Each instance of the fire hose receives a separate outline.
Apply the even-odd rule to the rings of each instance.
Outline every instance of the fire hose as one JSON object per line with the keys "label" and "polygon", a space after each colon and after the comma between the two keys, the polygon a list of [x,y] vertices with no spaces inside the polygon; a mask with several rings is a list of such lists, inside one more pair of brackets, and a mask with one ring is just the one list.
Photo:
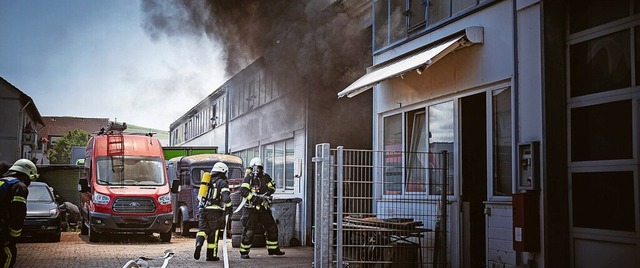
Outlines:
{"label": "fire hose", "polygon": [[223,234],[223,258],[224,266],[225,268],[229,268],[229,262],[227,246],[227,225],[229,221],[229,214],[225,215],[225,226]]}
{"label": "fire hose", "polygon": [[123,267],[124,268],[150,268],[148,261],[150,260],[154,260],[163,259],[163,264],[160,268],[166,268],[170,259],[174,256],[175,252],[171,249],[168,249],[164,251],[164,256],[156,258],[150,258],[142,256],[137,258],[138,259],[128,261]]}

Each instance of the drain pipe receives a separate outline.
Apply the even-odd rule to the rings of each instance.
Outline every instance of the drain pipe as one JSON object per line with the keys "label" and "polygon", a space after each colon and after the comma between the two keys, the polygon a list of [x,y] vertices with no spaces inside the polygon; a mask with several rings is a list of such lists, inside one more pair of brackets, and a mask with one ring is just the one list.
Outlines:
{"label": "drain pipe", "polygon": [[22,153],[22,146],[23,132],[22,125],[24,120],[24,116],[23,115],[24,111],[32,102],[30,99],[20,110],[18,116],[17,139],[18,137],[17,148],[18,153],[19,151],[19,156],[17,159],[23,158]]}
{"label": "drain pipe", "polygon": [[230,99],[229,88],[225,88],[225,94],[226,98],[225,101],[225,105],[226,113],[224,121],[225,121],[225,151],[226,155],[231,153],[229,149],[229,134],[230,114]]}

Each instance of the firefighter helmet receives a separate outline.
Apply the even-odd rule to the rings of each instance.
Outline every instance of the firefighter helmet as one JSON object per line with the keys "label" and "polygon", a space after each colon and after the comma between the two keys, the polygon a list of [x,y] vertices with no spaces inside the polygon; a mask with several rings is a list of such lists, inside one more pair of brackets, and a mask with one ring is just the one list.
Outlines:
{"label": "firefighter helmet", "polygon": [[10,171],[14,171],[22,173],[28,176],[30,180],[35,180],[40,176],[38,175],[36,166],[33,162],[27,159],[18,159],[9,169]]}
{"label": "firefighter helmet", "polygon": [[264,167],[263,166],[262,161],[259,157],[255,157],[250,160],[250,165],[251,167],[256,166]]}
{"label": "firefighter helmet", "polygon": [[223,173],[227,173],[228,169],[228,167],[225,163],[221,162],[216,162],[218,163],[215,163],[211,170],[211,172],[212,174],[218,172]]}

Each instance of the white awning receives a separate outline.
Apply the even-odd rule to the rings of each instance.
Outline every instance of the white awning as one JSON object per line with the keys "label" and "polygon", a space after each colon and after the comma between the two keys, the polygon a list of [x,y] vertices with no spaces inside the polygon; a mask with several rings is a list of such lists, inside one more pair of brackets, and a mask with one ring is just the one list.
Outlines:
{"label": "white awning", "polygon": [[409,71],[417,69],[421,71],[428,67],[451,52],[460,47],[482,42],[482,27],[473,27],[466,30],[466,33],[447,40],[438,44],[410,54],[377,67],[373,66],[372,70],[354,82],[346,88],[338,93],[338,97],[352,97],[365,91],[371,88],[376,84],[387,79],[399,76]]}

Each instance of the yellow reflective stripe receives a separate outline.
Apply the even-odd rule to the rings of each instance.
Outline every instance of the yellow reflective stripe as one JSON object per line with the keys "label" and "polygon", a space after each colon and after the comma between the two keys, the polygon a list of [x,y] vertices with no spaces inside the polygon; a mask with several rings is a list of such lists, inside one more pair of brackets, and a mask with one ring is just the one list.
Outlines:
{"label": "yellow reflective stripe", "polygon": [[18,202],[25,203],[26,205],[27,201],[26,198],[25,198],[21,196],[14,196],[13,200],[11,201],[14,202]]}
{"label": "yellow reflective stripe", "polygon": [[230,207],[233,205],[230,203],[226,203],[225,206],[225,208]]}
{"label": "yellow reflective stripe", "polygon": [[278,247],[278,241],[272,241],[266,240],[266,248],[269,249],[277,249]]}
{"label": "yellow reflective stripe", "polygon": [[250,184],[248,183],[242,183],[241,186],[242,187],[249,189],[251,189]]}
{"label": "yellow reflective stripe", "polygon": [[13,258],[12,253],[9,247],[3,247],[4,255],[5,253],[6,258],[5,262],[2,267],[7,268],[9,268],[12,260]]}
{"label": "yellow reflective stripe", "polygon": [[20,237],[21,233],[21,230],[23,229],[13,230],[13,229],[9,227],[9,235],[13,237]]}
{"label": "yellow reflective stripe", "polygon": [[228,188],[222,188],[221,190],[221,194],[223,192],[230,192],[230,189]]}
{"label": "yellow reflective stripe", "polygon": [[205,231],[198,231],[196,235],[197,236],[207,237],[206,236],[206,235]]}
{"label": "yellow reflective stripe", "polygon": [[219,230],[215,230],[214,235],[214,241],[211,243],[207,243],[207,249],[214,249],[214,256],[218,255],[217,254],[218,242]]}
{"label": "yellow reflective stripe", "polygon": [[241,253],[248,252],[249,252],[250,248],[251,248],[251,244],[247,245],[243,244],[242,242],[240,246],[240,251]]}
{"label": "yellow reflective stripe", "polygon": [[216,209],[220,210],[223,208],[218,205],[214,205],[216,204],[205,207],[207,209]]}
{"label": "yellow reflective stripe", "polygon": [[247,200],[251,200],[252,196],[253,198],[253,193],[250,192],[247,196],[246,198]]}
{"label": "yellow reflective stripe", "polygon": [[271,181],[267,183],[267,186],[271,188],[273,188],[273,184]]}

